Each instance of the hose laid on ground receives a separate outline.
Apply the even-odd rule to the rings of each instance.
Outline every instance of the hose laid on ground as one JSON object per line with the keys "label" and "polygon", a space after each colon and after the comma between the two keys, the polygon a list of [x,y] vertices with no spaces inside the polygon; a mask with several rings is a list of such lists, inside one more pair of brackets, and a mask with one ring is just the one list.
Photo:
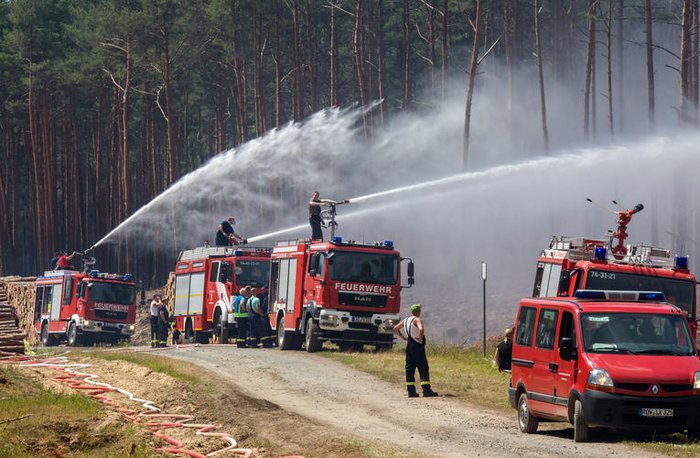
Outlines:
{"label": "hose laid on ground", "polygon": [[[160,409],[151,401],[138,398],[128,391],[109,384],[95,381],[99,376],[78,371],[92,366],[85,363],[70,363],[67,357],[59,355],[52,357],[13,356],[0,358],[0,362],[14,364],[20,367],[44,367],[51,368],[64,374],[51,379],[65,384],[69,387],[76,390],[84,390],[85,394],[120,412],[127,419],[135,424],[141,425],[149,429],[155,437],[167,442],[172,446],[159,449],[174,454],[183,454],[195,458],[202,458],[228,452],[248,458],[252,457],[253,453],[252,449],[238,448],[237,441],[228,433],[212,432],[217,427],[212,424],[199,424],[189,423],[196,418],[190,415],[162,413]],[[194,428],[196,435],[215,438],[228,442],[228,446],[205,455],[195,451],[184,448],[183,443],[163,433],[162,430],[172,428]],[[141,404],[144,410],[139,413],[135,410],[124,407],[113,399],[105,395],[107,393],[119,393],[127,397],[130,401]]]}

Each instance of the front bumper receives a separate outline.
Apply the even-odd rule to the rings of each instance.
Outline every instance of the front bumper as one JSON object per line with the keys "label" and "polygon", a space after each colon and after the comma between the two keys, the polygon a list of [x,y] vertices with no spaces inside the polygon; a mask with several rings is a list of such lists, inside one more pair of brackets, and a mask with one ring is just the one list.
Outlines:
{"label": "front bumper", "polygon": [[319,339],[337,342],[357,342],[383,344],[392,343],[394,339],[393,328],[399,321],[399,316],[391,314],[374,314],[367,316],[353,315],[352,312],[322,309],[318,317]]}
{"label": "front bumper", "polygon": [[[585,390],[581,399],[586,420],[590,426],[599,426],[627,430],[651,430],[669,432],[680,431],[687,429],[696,430],[700,429],[700,396],[664,397],[641,397],[609,393],[592,390]],[[642,416],[643,409],[647,409],[644,413],[649,414],[648,409],[659,409],[668,415],[672,411],[672,416]],[[658,411],[654,414],[658,415]]]}
{"label": "front bumper", "polygon": [[90,320],[81,320],[80,326],[80,330],[85,333],[109,333],[127,336],[133,335],[135,331],[135,325],[126,323],[118,323]]}

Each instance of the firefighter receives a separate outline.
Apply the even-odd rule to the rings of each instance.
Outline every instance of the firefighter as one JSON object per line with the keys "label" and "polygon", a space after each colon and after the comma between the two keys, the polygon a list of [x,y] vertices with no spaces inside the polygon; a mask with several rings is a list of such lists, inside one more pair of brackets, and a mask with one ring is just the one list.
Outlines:
{"label": "firefighter", "polygon": [[156,347],[159,341],[158,327],[159,315],[159,308],[162,303],[161,296],[159,295],[154,295],[153,300],[150,305],[150,314],[151,342],[151,347]]}
{"label": "firefighter", "polygon": [[413,304],[411,307],[412,316],[406,318],[394,327],[394,333],[403,339],[407,341],[405,369],[406,384],[409,398],[419,397],[416,389],[415,380],[415,370],[418,369],[421,381],[422,392],[424,397],[433,397],[438,395],[436,392],[432,391],[429,376],[429,367],[425,351],[425,332],[423,324],[420,318],[421,310],[421,304]]}
{"label": "firefighter", "polygon": [[167,342],[168,334],[170,326],[170,315],[165,303],[162,301],[158,307],[158,338],[157,347],[167,347]]}
{"label": "firefighter", "polygon": [[314,191],[311,196],[308,206],[309,212],[309,220],[312,231],[311,240],[323,240],[323,235],[321,227],[321,213],[322,207],[330,204],[349,203],[349,200],[337,201],[326,199],[321,199],[319,191]]}
{"label": "firefighter", "polygon": [[66,251],[63,251],[59,257],[56,264],[56,269],[54,270],[63,270],[70,269],[71,267],[69,263],[75,256],[77,254],[74,250],[70,256],[68,256]]}
{"label": "firefighter", "polygon": [[247,306],[247,290],[245,287],[240,289],[239,293],[234,302],[234,315],[237,325],[237,335],[236,342],[238,348],[246,348],[249,328],[249,314]]}
{"label": "firefighter", "polygon": [[262,317],[263,341],[263,346],[266,348],[271,348],[276,346],[276,334],[273,330],[271,326],[269,316],[268,297],[266,296],[260,300],[260,308],[262,313]]}
{"label": "firefighter", "polygon": [[216,235],[216,246],[227,246],[231,245],[231,242],[235,242],[235,244],[242,243],[246,243],[246,240],[234,231],[235,220],[233,216],[229,216],[228,218],[220,223]]}
{"label": "firefighter", "polygon": [[250,332],[249,339],[249,344],[250,348],[258,348],[263,336],[262,327],[262,315],[260,305],[260,300],[257,296],[257,289],[247,285],[248,295],[249,325]]}

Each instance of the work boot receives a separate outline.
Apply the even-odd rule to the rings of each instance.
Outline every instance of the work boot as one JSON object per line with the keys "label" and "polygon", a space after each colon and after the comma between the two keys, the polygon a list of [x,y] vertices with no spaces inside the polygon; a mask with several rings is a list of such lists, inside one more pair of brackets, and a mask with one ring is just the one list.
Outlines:
{"label": "work boot", "polygon": [[419,395],[416,390],[415,386],[409,386],[407,387],[408,397],[410,398],[414,398],[419,397]]}
{"label": "work boot", "polygon": [[429,387],[431,386],[427,386],[423,388],[423,397],[437,397],[438,395],[438,393],[434,391]]}

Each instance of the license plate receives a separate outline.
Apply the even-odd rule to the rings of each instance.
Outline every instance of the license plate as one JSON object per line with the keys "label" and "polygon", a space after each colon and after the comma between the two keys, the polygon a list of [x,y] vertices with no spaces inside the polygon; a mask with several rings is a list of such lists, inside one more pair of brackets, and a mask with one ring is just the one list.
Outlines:
{"label": "license plate", "polygon": [[353,318],[352,316],[352,321],[358,323],[371,323],[371,317],[366,317],[354,316]]}
{"label": "license plate", "polygon": [[639,408],[639,416],[645,417],[658,418],[673,417],[674,413],[674,409],[654,408]]}

